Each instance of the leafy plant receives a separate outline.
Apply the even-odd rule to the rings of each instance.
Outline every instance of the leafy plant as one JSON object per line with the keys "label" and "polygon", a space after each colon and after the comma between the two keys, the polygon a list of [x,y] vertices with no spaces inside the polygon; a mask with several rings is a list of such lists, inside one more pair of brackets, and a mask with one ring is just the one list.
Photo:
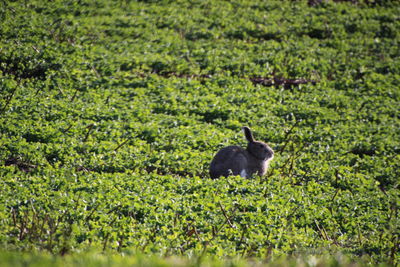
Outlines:
{"label": "leafy plant", "polygon": [[[101,0],[73,2],[14,1],[1,3],[0,93],[0,239],[4,252],[0,257],[13,260],[19,251],[40,252],[39,261],[49,261],[47,254],[68,256],[73,263],[80,252],[90,258],[90,251],[121,255],[134,254],[132,262],[141,262],[141,255],[152,255],[157,265],[161,257],[176,257],[183,261],[182,265],[197,265],[192,259],[212,257],[214,263],[238,257],[246,263],[248,259],[276,263],[282,257],[286,263],[293,258],[311,265],[312,257],[323,262],[344,264],[363,257],[359,264],[399,264],[399,160],[400,120],[398,114],[399,98],[399,4],[395,1],[282,1],[278,2],[242,1],[122,1],[110,2]],[[239,177],[211,180],[208,173],[209,162],[218,149],[227,145],[246,145],[239,128],[249,125],[260,140],[268,142],[277,154],[267,175],[248,180]],[[331,255],[344,255],[342,260]],[[36,261],[34,254],[28,260]]]}

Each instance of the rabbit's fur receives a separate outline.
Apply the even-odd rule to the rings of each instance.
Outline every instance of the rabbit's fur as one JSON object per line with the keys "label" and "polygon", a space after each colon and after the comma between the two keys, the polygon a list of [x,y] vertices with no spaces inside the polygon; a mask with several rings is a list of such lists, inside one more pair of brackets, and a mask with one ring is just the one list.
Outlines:
{"label": "rabbit's fur", "polygon": [[252,134],[251,130],[245,126],[243,128],[248,144],[246,149],[239,146],[230,146],[222,148],[214,157],[210,165],[210,176],[214,179],[222,176],[226,177],[230,175],[238,175],[249,178],[254,174],[261,176],[265,174],[268,168],[269,162],[274,156],[274,152],[267,144],[260,141],[255,141]]}

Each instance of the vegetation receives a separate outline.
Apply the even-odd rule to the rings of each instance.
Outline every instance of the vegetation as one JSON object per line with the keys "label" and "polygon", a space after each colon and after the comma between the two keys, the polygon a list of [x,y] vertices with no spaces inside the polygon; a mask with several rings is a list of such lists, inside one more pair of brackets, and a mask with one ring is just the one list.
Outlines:
{"label": "vegetation", "polygon": [[[135,263],[146,255],[150,265],[197,265],[196,259],[207,258],[213,265],[279,262],[282,257],[293,264],[316,265],[319,258],[334,265],[352,262],[395,265],[400,263],[400,221],[399,217],[400,137],[400,4],[396,1],[260,1],[253,0],[206,1],[3,1],[0,5],[0,241],[2,249],[0,260],[12,264],[58,261],[61,254],[74,266],[75,258],[90,261],[93,254],[115,255],[108,260],[100,255],[93,265]],[[258,140],[266,141],[276,152],[267,176],[250,179],[235,177],[213,180],[209,178],[208,165],[216,151],[226,145],[246,145],[240,129],[244,125],[250,126]]]}

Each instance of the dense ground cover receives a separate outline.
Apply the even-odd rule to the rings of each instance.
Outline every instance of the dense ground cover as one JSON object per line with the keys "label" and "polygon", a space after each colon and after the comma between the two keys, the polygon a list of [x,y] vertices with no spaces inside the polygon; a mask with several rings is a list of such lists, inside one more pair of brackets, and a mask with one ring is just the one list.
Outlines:
{"label": "dense ground cover", "polygon": [[[0,243],[5,251],[44,251],[54,254],[68,255],[88,251],[123,254],[137,252],[155,256],[205,256],[253,258],[266,261],[283,256],[344,254],[353,259],[364,257],[365,262],[400,263],[399,183],[400,167],[400,89],[400,3],[388,1],[378,4],[324,2],[312,4],[302,1],[100,1],[18,1],[1,3],[0,54]],[[240,129],[244,125],[251,126],[257,139],[268,142],[275,151],[275,158],[266,177],[246,179],[238,177],[210,180],[207,165],[218,149],[229,144],[246,145]]]}

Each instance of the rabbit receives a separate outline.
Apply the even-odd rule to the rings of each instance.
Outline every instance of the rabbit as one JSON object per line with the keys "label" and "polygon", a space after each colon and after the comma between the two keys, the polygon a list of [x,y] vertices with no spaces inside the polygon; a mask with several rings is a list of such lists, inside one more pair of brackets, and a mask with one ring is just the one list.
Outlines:
{"label": "rabbit", "polygon": [[255,141],[250,128],[244,126],[243,129],[245,136],[248,142],[247,148],[245,149],[239,146],[230,146],[222,148],[214,157],[211,162],[209,171],[212,179],[222,176],[226,177],[230,175],[239,175],[245,178],[251,178],[254,173],[260,176],[264,176],[269,166],[269,162],[274,158],[274,152],[267,144],[260,141]]}

